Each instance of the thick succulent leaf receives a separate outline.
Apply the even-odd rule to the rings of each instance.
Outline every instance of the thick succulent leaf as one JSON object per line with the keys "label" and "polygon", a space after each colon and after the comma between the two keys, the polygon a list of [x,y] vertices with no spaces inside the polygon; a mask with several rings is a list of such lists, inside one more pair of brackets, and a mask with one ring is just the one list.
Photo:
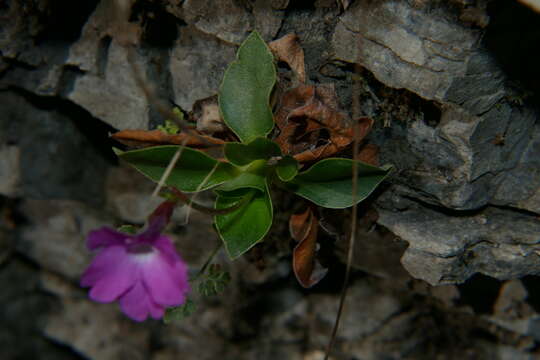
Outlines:
{"label": "thick succulent leaf", "polygon": [[248,142],[258,137],[265,137],[272,129],[274,124],[271,109],[269,105],[269,100],[271,92],[276,80],[276,73],[273,56],[268,47],[257,32],[252,32],[239,48],[236,60],[230,64],[225,73],[219,92],[219,106],[225,122],[230,129],[239,137],[242,142]]}
{"label": "thick succulent leaf", "polygon": [[278,163],[276,167],[276,172],[281,181],[291,181],[298,173],[298,162],[291,156],[284,156]]}
{"label": "thick succulent leaf", "polygon": [[[175,166],[167,179],[166,184],[170,186],[174,186],[182,191],[189,192],[208,189],[232,179],[238,175],[238,171],[231,165],[226,163],[219,163],[214,159],[200,151],[184,147],[180,156]],[[157,146],[148,148],[124,152],[117,152],[118,156],[153,181],[158,182],[180,146]],[[213,173],[201,187],[201,185],[215,166],[217,166]]]}
{"label": "thick succulent leaf", "polygon": [[235,205],[242,201],[246,203],[236,210],[228,214],[215,216],[215,223],[219,234],[231,259],[235,259],[244,253],[264,238],[272,224],[273,214],[271,200],[267,189],[261,191],[251,188],[246,188],[228,192],[218,192],[215,208],[220,209],[227,208]]}
{"label": "thick succulent leaf", "polygon": [[[311,168],[304,172],[299,174],[290,182],[285,184],[290,190],[322,207],[331,208],[345,208],[353,205],[352,182],[352,168],[353,160],[349,159],[335,158],[329,158],[314,164]],[[363,200],[372,193],[388,174],[391,169],[380,168],[357,161],[358,165],[358,180],[357,193],[355,199],[357,203]]]}
{"label": "thick succulent leaf", "polygon": [[267,160],[275,156],[281,156],[281,151],[278,145],[269,139],[259,137],[247,144],[233,142],[225,144],[224,149],[225,155],[230,162],[239,166],[245,166],[256,160],[263,159]]}

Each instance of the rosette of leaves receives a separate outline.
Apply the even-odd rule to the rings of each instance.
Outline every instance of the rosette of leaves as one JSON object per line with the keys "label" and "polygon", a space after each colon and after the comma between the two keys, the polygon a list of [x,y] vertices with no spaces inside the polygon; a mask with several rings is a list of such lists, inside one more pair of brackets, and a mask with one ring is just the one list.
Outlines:
{"label": "rosette of leaves", "polygon": [[[349,207],[369,196],[388,174],[389,170],[357,161],[358,171],[358,182],[357,191],[354,195],[352,173],[354,160],[342,158],[326,158],[314,164],[305,171],[299,171],[299,165],[293,157],[283,153],[277,143],[266,137],[272,132],[274,125],[272,110],[270,106],[270,96],[276,81],[275,59],[268,47],[257,32],[253,32],[239,48],[236,60],[227,68],[219,93],[219,107],[225,123],[238,138],[239,142],[229,142],[224,145],[225,161],[219,161],[201,151],[186,147],[182,151],[181,156],[165,181],[167,185],[187,193],[210,189],[216,193],[215,209],[231,208],[235,210],[214,217],[215,225],[229,255],[234,260],[263,239],[270,229],[273,219],[273,209],[270,193],[272,186],[276,184],[322,207],[339,209]],[[118,153],[119,157],[130,164],[155,182],[159,181],[180,146],[165,145]]]}

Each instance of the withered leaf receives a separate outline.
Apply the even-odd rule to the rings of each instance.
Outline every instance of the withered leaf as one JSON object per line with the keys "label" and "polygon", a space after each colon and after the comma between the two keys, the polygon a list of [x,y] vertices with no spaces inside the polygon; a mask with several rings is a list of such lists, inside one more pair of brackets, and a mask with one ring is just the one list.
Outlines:
{"label": "withered leaf", "polygon": [[377,145],[373,144],[366,144],[361,148],[359,152],[355,157],[355,159],[369,164],[375,166],[379,166],[379,148]]}
{"label": "withered leaf", "polygon": [[206,135],[201,134],[195,130],[190,130],[190,133],[184,132],[175,135],[167,134],[160,130],[122,130],[110,136],[114,139],[128,146],[145,147],[159,145],[183,145],[196,148],[204,148],[218,145],[222,145],[225,143],[223,140]]}
{"label": "withered leaf", "polygon": [[363,117],[355,121],[354,127],[350,125],[352,123],[346,114],[336,109],[338,103],[334,87],[330,85],[321,85],[315,86],[303,84],[284,93],[275,117],[275,121],[280,133],[275,140],[280,147],[283,153],[294,156],[296,160],[302,163],[314,161],[331,156],[343,150],[355,140],[355,129],[357,141],[362,141],[371,130],[373,123],[371,118]]}
{"label": "withered leaf", "polygon": [[303,83],[305,82],[305,72],[304,53],[302,48],[299,43],[297,34],[288,34],[280,38],[269,43],[269,47],[277,59],[288,64],[298,77],[298,80]]}
{"label": "withered leaf", "polygon": [[317,217],[313,213],[312,209],[309,206],[304,213],[299,214],[295,214],[291,216],[289,224],[291,235],[298,243],[293,252],[293,270],[297,279],[302,286],[306,288],[311,287],[320,281],[325,275],[327,270],[320,265],[316,258],[317,242],[318,228],[319,226]]}
{"label": "withered leaf", "polygon": [[291,236],[298,242],[303,240],[308,234],[311,228],[311,225],[313,221],[313,216],[311,208],[308,207],[303,213],[291,215],[289,223],[289,229]]}

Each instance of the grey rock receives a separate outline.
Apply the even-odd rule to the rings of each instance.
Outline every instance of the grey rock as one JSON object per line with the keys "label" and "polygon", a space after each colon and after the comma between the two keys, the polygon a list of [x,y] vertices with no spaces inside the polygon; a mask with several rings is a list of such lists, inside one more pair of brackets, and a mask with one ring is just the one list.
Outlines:
{"label": "grey rock", "polygon": [[253,5],[253,9],[252,11],[254,18],[255,29],[259,32],[264,40],[268,42],[274,39],[281,27],[285,12],[280,10],[286,9],[288,1],[279,0],[275,1],[260,0],[256,0]]}
{"label": "grey rock", "polygon": [[520,350],[510,346],[499,345],[494,348],[494,356],[499,360],[533,360],[537,358],[537,356]]}
{"label": "grey rock", "polygon": [[51,297],[43,292],[39,282],[39,275],[34,266],[18,258],[14,257],[0,267],[0,285],[2,289],[0,296],[0,321],[2,325],[0,329],[0,345],[2,349],[2,359],[9,360],[33,358],[38,354],[40,359],[76,360],[80,358],[68,350],[58,346],[45,339],[42,334],[43,327],[48,315],[55,307],[55,303]]}
{"label": "grey rock", "polygon": [[[217,307],[201,306],[197,313],[181,322],[172,324],[166,328],[163,328],[159,334],[161,342],[166,345],[166,348],[156,354],[154,358],[162,360],[171,360],[181,358],[190,359],[195,353],[197,358],[203,360],[238,358],[231,355],[235,353],[239,355],[236,347],[229,344],[223,336],[231,326],[230,310],[222,306]],[[202,347],[201,340],[203,338],[204,344]]]}
{"label": "grey rock", "polygon": [[[493,181],[494,177],[510,171],[518,165],[519,159],[528,142],[528,138],[534,124],[534,113],[530,111],[514,109],[504,106],[493,108],[481,117],[472,116],[467,112],[455,106],[448,106],[443,109],[440,124],[434,129],[418,121],[414,122],[408,130],[407,139],[417,157],[424,158],[419,169],[412,169],[411,173],[415,178],[414,187],[424,191],[437,198],[438,202],[447,208],[462,209],[474,209],[485,205],[492,201],[494,190],[497,185]],[[504,136],[504,144],[497,144],[498,136]],[[534,174],[528,177],[530,182],[534,181]]]}
{"label": "grey rock", "polygon": [[60,45],[49,47],[35,48],[36,55],[44,58],[43,62],[37,67],[14,66],[7,70],[0,81],[0,88],[6,89],[12,87],[23,89],[41,96],[53,96],[57,95],[62,91],[64,76],[64,71],[63,62],[65,61],[68,47]]}
{"label": "grey rock", "polygon": [[515,279],[505,282],[501,288],[500,292],[494,307],[494,311],[492,315],[487,316],[488,320],[496,324],[501,327],[522,335],[535,337],[537,341],[540,334],[537,331],[537,325],[540,321],[540,316],[531,305],[527,303],[528,292],[523,284],[520,280]]}
{"label": "grey rock", "polygon": [[55,279],[55,284],[51,286],[51,279],[47,285],[58,291],[58,287],[62,287],[64,292],[71,293],[71,295],[64,294],[61,298],[61,309],[49,315],[44,330],[44,335],[56,342],[68,344],[78,352],[91,359],[115,360],[120,359],[147,359],[149,347],[149,334],[147,330],[131,321],[120,313],[116,304],[101,304],[92,302],[84,298],[74,289],[68,289],[74,286],[59,279]]}
{"label": "grey rock", "polygon": [[[371,284],[367,281],[358,281],[350,286],[345,304],[345,309],[340,326],[340,331],[338,336],[341,340],[352,341],[357,341],[375,333],[391,318],[400,311],[401,305],[398,300],[389,294],[384,295],[379,292],[376,287]],[[333,297],[313,295],[310,299],[313,307],[313,311],[318,317],[319,326],[324,326],[323,329],[331,329],[333,323],[337,312],[338,304]],[[313,338],[314,342],[321,345],[325,344],[327,340],[327,333],[324,332]],[[363,304],[368,311],[357,311],[358,304]]]}
{"label": "grey rock", "polygon": [[224,73],[227,66],[235,57],[235,47],[227,44],[214,37],[205,34],[191,26],[182,29],[180,37],[171,52],[169,64],[169,70],[171,75],[174,95],[174,102],[180,106],[183,110],[191,110],[196,101],[213,95],[217,93]]}
{"label": "grey rock", "polygon": [[[63,96],[88,110],[93,116],[102,120],[117,129],[148,129],[148,101],[142,88],[138,85],[135,74],[128,61],[128,50],[113,39],[109,47],[103,74],[89,73],[75,77],[72,87]],[[139,64],[137,68],[144,69],[144,60],[140,57],[134,60]]]}
{"label": "grey rock", "polygon": [[[493,181],[494,185],[492,189],[493,193],[493,203],[503,205],[508,205],[540,214],[540,130],[540,125],[536,124],[526,135],[530,139],[525,149],[517,149],[509,153],[515,156],[521,156],[517,164],[512,168],[498,175]],[[513,128],[517,126],[510,123]],[[510,133],[510,126],[509,129],[506,133]],[[505,140],[504,146],[506,146],[506,135]]]}
{"label": "grey rock", "polygon": [[527,275],[540,273],[540,258],[538,254],[540,250],[540,224],[534,216],[493,208],[488,208],[475,214],[466,214],[446,215],[419,205],[400,212],[382,209],[380,211],[379,223],[387,227],[398,236],[410,244],[401,261],[409,273],[414,277],[422,279],[433,285],[459,283],[478,272],[500,279],[510,279]]}
{"label": "grey rock", "polygon": [[92,253],[86,248],[85,241],[88,232],[106,224],[102,219],[102,215],[95,210],[79,202],[64,200],[25,200],[20,209],[23,214],[29,219],[30,225],[24,228],[16,245],[17,250],[29,257],[46,269],[62,275],[67,278],[77,281],[92,258]]}
{"label": "grey rock", "polygon": [[152,197],[151,195],[155,185],[154,183],[132,168],[124,167],[111,167],[108,172],[105,186],[106,200],[108,210],[124,222],[134,224],[144,224],[151,213],[164,199],[160,197]]}
{"label": "grey rock", "polygon": [[[468,64],[478,46],[481,32],[465,26],[457,21],[451,21],[445,11],[428,11],[424,8],[411,6],[407,1],[385,1],[383,2],[357,2],[345,12],[336,28],[332,42],[337,59],[349,62],[359,63],[367,68],[382,82],[391,87],[408,89],[425,98],[443,101],[447,99],[449,90],[458,82],[462,85],[464,77],[468,74]],[[474,73],[471,69],[473,79],[466,79],[473,84],[459,90],[478,96],[493,95],[488,89],[480,94],[475,94],[473,89],[479,85],[484,77],[489,78],[492,74],[488,72]],[[493,85],[498,92],[500,80]],[[476,65],[474,69],[482,68]]]}
{"label": "grey rock", "polygon": [[[381,141],[383,161],[395,164],[399,174],[395,179],[400,185],[389,206],[378,221],[410,244],[401,261],[411,275],[434,284],[462,282],[477,272],[504,279],[538,273],[539,267],[536,254],[539,230],[533,216],[492,208],[474,213],[447,212],[443,209],[468,210],[480,209],[491,204],[514,207],[538,213],[540,173],[537,119],[537,111],[531,108],[506,102],[505,78],[498,64],[480,43],[481,31],[465,26],[440,5],[427,6],[412,6],[410,2],[399,1],[357,2],[342,15],[333,35],[335,59],[360,64],[373,73],[377,79],[389,87],[404,88],[423,97],[440,103],[441,115],[438,123],[429,125],[421,117],[411,119],[405,124],[392,124],[391,134]],[[404,197],[418,199],[435,207],[409,209]],[[494,228],[474,224],[475,216],[485,216]]]}
{"label": "grey rock", "polygon": [[257,30],[266,41],[273,40],[280,28],[285,14],[285,10],[288,6],[289,0],[277,0],[273,1],[257,0],[250,3],[231,0],[217,2],[207,1],[185,1],[181,5],[174,1],[169,1],[167,5],[167,10],[176,16],[191,24],[204,33],[213,35],[226,42],[236,44],[240,44],[252,30]]}
{"label": "grey rock", "polygon": [[20,61],[33,66],[38,65],[41,60],[39,57],[29,57],[24,53],[34,46],[33,37],[43,30],[43,25],[40,20],[40,17],[45,16],[47,11],[47,4],[40,4],[30,11],[26,9],[24,4],[17,1],[7,1],[0,11],[0,16],[11,21],[3,21],[0,30],[0,42],[1,56],[6,58]]}
{"label": "grey rock", "polygon": [[70,84],[63,92],[63,96],[86,109],[95,117],[120,130],[127,129],[148,129],[148,101],[143,90],[136,80],[139,76],[146,82],[146,59],[139,55],[137,51],[133,50],[133,58],[129,58],[129,50],[115,39],[109,36],[111,24],[109,2],[101,2],[83,28],[80,39],[70,47],[66,64],[76,69]]}
{"label": "grey rock", "polygon": [[0,194],[8,196],[17,196],[19,192],[20,180],[20,175],[21,171],[20,166],[20,151],[19,147],[11,145],[0,146]]}
{"label": "grey rock", "polygon": [[189,0],[184,2],[182,6],[183,18],[188,24],[192,24],[201,31],[207,34],[213,35],[226,42],[234,44],[240,44],[254,27],[253,21],[253,17],[246,7],[242,4],[233,0],[227,0],[218,2],[214,2],[210,0],[198,1],[200,0]]}
{"label": "grey rock", "polygon": [[[50,17],[55,16],[53,12],[58,10],[53,2],[43,1],[32,4],[26,4],[16,1],[8,1],[5,7],[0,10],[0,17],[10,21],[4,21],[0,27],[0,64],[0,74],[4,69],[5,72],[0,80],[0,88],[16,87],[43,96],[57,96],[65,87],[66,73],[65,63],[67,58],[71,39],[77,32],[76,26],[77,20],[74,20],[61,36],[54,35],[55,30]],[[81,11],[90,10],[93,5],[89,3],[81,6]],[[67,5],[63,8],[68,11],[74,9]]]}
{"label": "grey rock", "polygon": [[46,42],[36,46],[34,37],[44,30],[39,18],[45,14],[39,15],[35,14],[28,16],[23,6],[17,5],[17,1],[11,1],[11,10],[15,12],[5,14],[6,18],[10,18],[8,25],[0,27],[0,75],[0,89],[19,88],[43,96],[53,96],[58,95],[64,84],[64,64],[68,53],[69,43],[60,41]]}
{"label": "grey rock", "polygon": [[[1,229],[0,232],[0,266],[7,262],[11,256],[13,251],[13,234],[7,231],[8,230]],[[3,224],[0,226],[5,227]]]}
{"label": "grey rock", "polygon": [[[401,264],[399,260],[407,247],[406,242],[400,240],[392,233],[379,227],[375,227],[374,224],[363,224],[357,227],[356,234],[357,239],[362,239],[356,242],[354,249],[353,259],[351,264],[353,268],[358,269],[380,278],[391,279],[397,281],[403,281],[410,278],[410,277]],[[349,238],[345,235],[340,235],[335,244],[335,252],[343,263],[347,263],[347,257],[349,245]]]}
{"label": "grey rock", "polygon": [[[412,6],[410,2],[398,1],[357,2],[342,15],[334,33],[332,42],[336,59],[362,64],[387,86],[407,89],[427,99],[439,101],[442,105],[440,124],[433,128],[419,120],[412,120],[401,132],[406,139],[399,145],[400,151],[389,151],[385,161],[396,164],[404,178],[400,180],[412,188],[408,195],[439,206],[455,209],[477,209],[489,203],[514,206],[535,212],[538,177],[538,167],[534,161],[519,160],[527,146],[538,158],[538,153],[529,137],[534,125],[536,113],[527,107],[516,108],[500,102],[506,93],[502,71],[492,56],[480,44],[481,31],[466,26],[441,6]],[[523,178],[523,185],[516,184],[518,178]],[[383,146],[393,146],[386,141]],[[393,138],[390,143],[401,141]],[[503,137],[502,143],[496,142]]]}
{"label": "grey rock", "polygon": [[[281,37],[293,33],[297,35],[301,46],[304,52],[304,57],[307,77],[323,83],[329,81],[329,79],[317,79],[320,69],[331,61],[333,49],[329,46],[334,29],[338,19],[339,10],[337,6],[336,2],[326,2],[326,4],[321,4],[321,2],[316,2],[312,5],[316,8],[312,10],[300,7],[289,9],[277,37]],[[343,102],[340,98],[340,104],[347,104],[347,102]]]}
{"label": "grey rock", "polygon": [[[102,190],[105,178],[97,175],[103,173],[108,165],[100,151],[77,126],[77,122],[93,119],[80,112],[73,111],[62,103],[52,101],[43,103],[43,99],[29,95],[24,96],[11,92],[1,92],[0,97],[0,143],[6,156],[1,158],[2,186],[7,196],[22,196],[35,198],[76,199],[97,204],[103,200]],[[16,192],[8,194],[7,190]],[[8,173],[3,171],[13,171]]]}

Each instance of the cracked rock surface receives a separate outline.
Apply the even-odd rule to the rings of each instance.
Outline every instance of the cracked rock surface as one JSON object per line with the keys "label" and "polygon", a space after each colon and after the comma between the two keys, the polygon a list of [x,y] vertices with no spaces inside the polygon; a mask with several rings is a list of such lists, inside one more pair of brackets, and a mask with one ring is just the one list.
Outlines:
{"label": "cracked rock surface", "polygon": [[[513,91],[496,54],[490,53],[482,39],[489,35],[490,27],[485,31],[463,22],[462,17],[449,11],[450,4],[435,2],[418,6],[406,1],[357,2],[340,17],[332,39],[336,59],[360,64],[370,71],[377,80],[392,88],[407,89],[422,98],[434,102],[440,113],[431,124],[424,116],[398,124],[394,122],[379,135],[384,161],[396,165],[397,172],[393,195],[381,201],[381,223],[410,244],[401,261],[412,275],[434,284],[464,281],[476,272],[504,279],[538,273],[540,264],[534,245],[539,242],[537,201],[540,184],[538,173],[538,153],[533,157],[530,152],[538,148],[538,111],[535,105],[512,101]],[[463,230],[470,215],[488,218],[492,229],[483,231],[474,226],[467,231]],[[420,200],[414,212],[402,211],[402,197]],[[510,225],[519,210],[525,210],[529,220],[519,228]],[[476,260],[468,267],[471,243],[479,243],[474,252]],[[500,206],[499,215],[494,217],[491,205]],[[499,232],[492,243],[486,233]],[[452,252],[447,246],[449,237],[454,239]]]}

